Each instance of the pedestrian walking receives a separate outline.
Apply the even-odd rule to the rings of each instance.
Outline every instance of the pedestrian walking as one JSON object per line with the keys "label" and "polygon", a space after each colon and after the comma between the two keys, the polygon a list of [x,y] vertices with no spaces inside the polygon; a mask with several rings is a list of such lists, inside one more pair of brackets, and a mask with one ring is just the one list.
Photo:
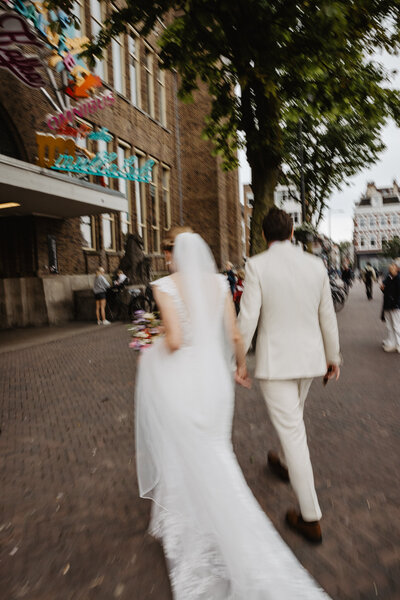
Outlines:
{"label": "pedestrian walking", "polygon": [[366,266],[362,274],[362,278],[364,282],[366,290],[366,294],[369,301],[373,299],[373,281],[377,280],[375,269],[372,267],[371,263],[367,262]]}
{"label": "pedestrian walking", "polygon": [[341,272],[341,276],[346,294],[348,293],[350,288],[352,284],[353,274],[348,264],[345,264],[342,268]]}
{"label": "pedestrian walking", "polygon": [[389,273],[380,286],[384,296],[383,308],[384,318],[387,330],[387,335],[382,345],[385,352],[396,352],[400,353],[400,277],[399,268],[395,262],[392,262],[389,267]]}
{"label": "pedestrian walking", "polygon": [[279,436],[287,466],[282,463],[277,453],[272,451],[268,452],[268,464],[273,472],[286,481],[290,481],[298,499],[300,510],[288,510],[285,518],[292,528],[311,542],[320,542],[322,538],[320,520],[322,515],[314,485],[314,479],[307,441],[303,415],[305,400],[314,377],[325,375],[325,380],[339,378],[341,361],[337,324],[327,272],[322,260],[291,244],[293,229],[292,217],[274,206],[263,220],[263,232],[269,249],[249,259],[246,264],[246,277],[239,318],[239,325],[247,353],[257,326],[256,359],[255,377],[259,379],[261,389],[273,424]]}
{"label": "pedestrian walking", "polygon": [[236,279],[235,274],[233,270],[233,266],[231,262],[228,261],[226,264],[226,273],[231,292],[233,298],[235,292],[236,286]]}
{"label": "pedestrian walking", "polygon": [[243,269],[239,269],[237,272],[237,278],[236,282],[235,291],[233,297],[236,313],[238,315],[240,311],[240,303],[242,295],[244,288],[244,283],[245,273]]}
{"label": "pedestrian walking", "polygon": [[107,325],[111,323],[105,317],[106,302],[106,293],[110,285],[104,275],[104,268],[99,266],[96,272],[96,276],[94,281],[93,290],[96,302],[96,316],[98,325]]}

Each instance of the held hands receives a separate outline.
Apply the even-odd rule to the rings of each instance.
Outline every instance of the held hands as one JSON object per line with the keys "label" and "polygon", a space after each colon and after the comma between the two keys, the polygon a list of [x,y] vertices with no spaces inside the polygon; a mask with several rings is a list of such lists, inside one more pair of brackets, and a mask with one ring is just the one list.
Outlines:
{"label": "held hands", "polygon": [[323,379],[324,386],[325,385],[326,385],[330,379],[335,379],[336,381],[339,379],[340,375],[340,369],[339,365],[332,364],[328,364],[327,367],[327,371]]}
{"label": "held hands", "polygon": [[242,365],[238,365],[235,374],[235,379],[236,383],[237,383],[245,388],[250,389],[251,387],[251,381],[247,371],[247,367],[245,363]]}

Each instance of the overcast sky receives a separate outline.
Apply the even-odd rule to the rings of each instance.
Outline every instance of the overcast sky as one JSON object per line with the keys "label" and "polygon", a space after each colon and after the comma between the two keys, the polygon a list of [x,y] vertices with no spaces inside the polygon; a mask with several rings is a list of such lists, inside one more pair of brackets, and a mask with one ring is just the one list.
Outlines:
{"label": "overcast sky", "polygon": [[[342,191],[338,191],[333,194],[329,202],[330,210],[326,210],[325,220],[320,227],[321,232],[328,234],[330,228],[333,241],[352,240],[354,204],[366,190],[367,182],[374,181],[377,187],[389,187],[395,178],[400,184],[400,130],[391,120],[383,131],[383,140],[387,148],[381,155],[376,164],[364,170],[349,180],[349,185],[343,187]],[[239,156],[240,162],[240,185],[251,182],[251,171],[245,157],[245,153],[241,152]],[[387,68],[400,70],[400,57],[385,57],[383,62]],[[393,79],[393,83],[400,87],[400,73]]]}

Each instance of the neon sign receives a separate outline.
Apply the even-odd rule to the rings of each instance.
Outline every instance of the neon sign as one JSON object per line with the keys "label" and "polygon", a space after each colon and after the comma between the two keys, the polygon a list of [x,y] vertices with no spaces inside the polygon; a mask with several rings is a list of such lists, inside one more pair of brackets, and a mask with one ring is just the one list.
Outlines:
{"label": "neon sign", "polygon": [[115,162],[117,158],[117,153],[111,152],[99,152],[91,159],[80,157],[76,158],[68,154],[60,154],[51,169],[56,170],[82,174],[93,175],[101,177],[118,178],[148,183],[152,181],[152,169],[155,161],[151,159],[147,160],[141,168],[134,166],[137,161],[137,156],[132,156],[125,159],[121,169]]}
{"label": "neon sign", "polygon": [[4,13],[0,15],[0,68],[8,70],[12,73],[26,85],[35,88],[39,88],[44,86],[45,82],[36,68],[42,67],[41,61],[35,56],[24,55],[19,49],[12,48],[12,44],[26,44],[40,46],[44,46],[36,38],[22,18],[11,13]]}
{"label": "neon sign", "polygon": [[[77,37],[73,19],[60,9],[56,11],[47,9],[44,1],[34,0],[13,0],[13,9],[32,24],[39,36],[53,52],[48,62],[49,66],[55,68],[57,72],[66,71],[70,77],[65,92],[74,99],[90,97],[88,91],[101,86],[101,80],[98,76],[92,75],[80,55],[90,40],[86,37]],[[55,23],[59,26],[61,33],[55,32]]]}
{"label": "neon sign", "polygon": [[100,109],[103,109],[112,105],[115,101],[115,99],[110,92],[106,92],[87,101],[82,101],[74,107],[56,115],[48,115],[46,121],[49,128],[54,131],[58,130],[65,122],[73,123],[77,117],[84,118]]}
{"label": "neon sign", "polygon": [[108,142],[112,140],[113,138],[111,134],[109,134],[108,129],[103,127],[101,130],[90,133],[87,137],[92,140],[102,140]]}

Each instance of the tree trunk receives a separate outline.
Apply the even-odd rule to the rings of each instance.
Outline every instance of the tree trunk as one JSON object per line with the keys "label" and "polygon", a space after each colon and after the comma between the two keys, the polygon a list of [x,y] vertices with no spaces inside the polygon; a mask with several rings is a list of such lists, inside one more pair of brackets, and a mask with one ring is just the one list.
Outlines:
{"label": "tree trunk", "polygon": [[267,246],[262,234],[262,222],[269,209],[274,206],[274,191],[278,181],[279,168],[269,168],[262,164],[250,165],[252,168],[252,188],[254,196],[254,203],[252,215],[250,237],[250,255],[252,256],[265,250]]}

